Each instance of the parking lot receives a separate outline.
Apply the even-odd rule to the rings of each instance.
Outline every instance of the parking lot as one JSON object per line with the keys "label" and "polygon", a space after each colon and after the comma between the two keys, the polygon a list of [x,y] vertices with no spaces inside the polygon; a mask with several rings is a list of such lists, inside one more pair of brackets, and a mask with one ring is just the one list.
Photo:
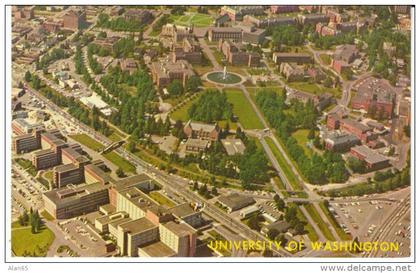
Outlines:
{"label": "parking lot", "polygon": [[104,256],[108,254],[105,247],[105,241],[95,233],[89,225],[79,217],[59,222],[58,225],[59,227],[65,235],[65,239],[72,242],[77,245],[79,249],[75,250],[82,256],[95,257],[100,257]]}

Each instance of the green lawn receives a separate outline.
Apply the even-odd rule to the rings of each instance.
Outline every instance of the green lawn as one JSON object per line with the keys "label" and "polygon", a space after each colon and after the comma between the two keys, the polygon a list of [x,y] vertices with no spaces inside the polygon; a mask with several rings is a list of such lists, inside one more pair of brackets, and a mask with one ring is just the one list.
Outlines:
{"label": "green lawn", "polygon": [[26,159],[20,158],[18,158],[14,160],[24,169],[32,176],[36,176],[37,172],[35,169],[35,167],[33,166],[31,161]]}
{"label": "green lawn", "polygon": [[318,241],[319,239],[318,235],[317,234],[312,226],[308,221],[304,215],[299,207],[298,206],[297,212],[297,216],[299,219],[300,220],[305,223],[305,231],[306,231],[308,236],[311,241]]}
{"label": "green lawn", "polygon": [[303,148],[305,153],[307,156],[311,156],[312,152],[307,146],[306,144],[308,141],[307,136],[309,132],[309,130],[307,129],[300,129],[291,134],[293,138],[294,137],[297,141],[298,144]]}
{"label": "green lawn", "polygon": [[103,154],[103,156],[115,165],[120,168],[125,172],[123,173],[136,173],[136,169],[135,166],[128,161],[117,154],[113,151],[112,152],[106,153]]}
{"label": "green lawn", "polygon": [[213,25],[214,20],[212,16],[205,14],[195,13],[191,13],[193,14],[179,15],[171,15],[169,20],[173,20],[173,23],[177,25],[188,26],[192,25],[198,27],[207,27]]}
{"label": "green lawn", "polygon": [[175,206],[176,204],[166,197],[160,193],[156,191],[153,191],[149,193],[149,196],[154,200],[160,204],[169,208],[171,208]]}
{"label": "green lawn", "polygon": [[263,129],[264,127],[262,123],[259,119],[253,108],[244,95],[241,90],[237,89],[230,89],[228,88],[224,90],[226,93],[228,100],[233,106],[233,110],[234,114],[238,117],[240,122],[244,129]]}
{"label": "green lawn", "polygon": [[23,256],[23,254],[29,252],[31,256],[35,253],[36,256],[45,256],[48,249],[54,240],[55,236],[53,232],[43,225],[41,231],[33,235],[31,231],[31,226],[20,227],[18,223],[13,223],[12,228],[12,235],[11,240],[12,246],[12,250],[16,256]]}
{"label": "green lawn", "polygon": [[326,54],[320,54],[320,58],[325,65],[330,65],[331,63],[331,59],[330,55]]}
{"label": "green lawn", "polygon": [[74,135],[69,135],[69,137],[82,144],[93,150],[98,151],[104,148],[104,147],[102,144],[85,134],[78,134]]}
{"label": "green lawn", "polygon": [[[103,154],[103,156],[111,162],[118,167],[119,167],[126,173],[136,173],[136,171],[135,166],[128,161],[117,154],[113,151],[108,153]],[[105,147],[100,143],[93,139],[89,136],[85,134],[79,134],[77,135],[71,135],[70,137],[80,143],[96,151],[99,151]]]}
{"label": "green lawn", "polygon": [[191,106],[193,103],[197,101],[199,97],[195,98],[197,99],[193,99],[189,101],[179,108],[171,113],[170,116],[173,120],[180,120],[185,122],[188,121],[188,110]]}
{"label": "green lawn", "polygon": [[291,87],[291,88],[313,94],[318,95],[320,95],[326,92],[331,94],[336,97],[340,97],[341,95],[341,91],[337,88],[327,88],[321,85],[307,82],[291,82],[287,84]]}
{"label": "green lawn", "polygon": [[282,154],[280,152],[275,144],[271,138],[267,137],[265,139],[270,148],[277,160],[284,173],[289,181],[290,184],[293,190],[297,191],[301,191],[302,189],[301,185],[300,185],[298,179],[297,181],[296,177],[290,168],[286,160]]}
{"label": "green lawn", "polygon": [[307,211],[315,223],[317,223],[318,226],[321,231],[327,240],[333,241],[337,241],[336,240],[331,232],[328,227],[327,223],[324,222],[321,217],[318,213],[314,206],[311,204],[305,204],[304,206]]}

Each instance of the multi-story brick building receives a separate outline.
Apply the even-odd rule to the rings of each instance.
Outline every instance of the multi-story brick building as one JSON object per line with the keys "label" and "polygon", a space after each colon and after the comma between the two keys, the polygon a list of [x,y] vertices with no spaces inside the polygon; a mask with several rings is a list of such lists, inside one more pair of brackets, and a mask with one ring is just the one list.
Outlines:
{"label": "multi-story brick building", "polygon": [[27,134],[24,134],[13,137],[12,142],[12,150],[18,154],[23,153],[29,152],[41,148],[41,139],[40,135],[42,131],[43,130],[36,130],[31,133]]}
{"label": "multi-story brick building", "polygon": [[185,60],[192,64],[201,64],[202,62],[202,54],[201,49],[198,42],[194,40],[189,38],[185,38],[182,42],[181,46],[174,44],[172,52],[172,62],[174,63],[179,60]]}
{"label": "multi-story brick building", "polygon": [[162,62],[164,61],[157,62],[153,62],[151,66],[151,70],[153,81],[159,88],[165,87],[173,81],[178,79],[185,86],[187,80],[195,74],[191,65],[187,61],[183,60],[178,60],[174,63],[170,62]]}
{"label": "multi-story brick building", "polygon": [[273,62],[279,65],[284,62],[291,63],[303,64],[308,63],[313,63],[313,59],[312,55],[305,53],[290,53],[277,52],[273,53]]}
{"label": "multi-story brick building", "polygon": [[221,13],[219,14],[223,15],[227,14],[229,17],[231,21],[235,21],[242,20],[242,18],[246,15],[264,15],[265,13],[265,8],[262,6],[223,6],[221,9]]}
{"label": "multi-story brick building", "polygon": [[299,10],[299,6],[297,5],[273,5],[269,7],[271,12],[276,14],[281,13],[287,13],[298,12]]}
{"label": "multi-story brick building", "polygon": [[134,20],[139,22],[142,24],[146,24],[152,21],[153,20],[153,16],[151,12],[149,10],[143,9],[128,9],[124,14],[124,18],[127,20]]}
{"label": "multi-story brick building", "polygon": [[213,27],[208,29],[208,38],[210,42],[217,42],[222,39],[227,40],[231,40],[234,42],[241,42],[242,40],[242,29],[237,27]]}
{"label": "multi-story brick building", "polygon": [[275,27],[278,26],[295,25],[297,20],[293,17],[281,16],[283,17],[257,17],[250,15],[245,15],[243,21],[245,23],[252,24],[259,28]]}
{"label": "multi-story brick building", "polygon": [[76,30],[83,28],[86,23],[86,14],[84,11],[80,10],[72,10],[68,12],[63,16],[63,27],[66,28]]}
{"label": "multi-story brick building", "polygon": [[194,122],[190,120],[189,120],[184,127],[184,132],[188,138],[195,138],[213,141],[215,141],[219,139],[220,127],[216,124],[207,124],[198,122]]}
{"label": "multi-story brick building", "polygon": [[385,168],[389,166],[389,159],[385,157],[373,150],[364,145],[360,145],[360,146],[351,147],[350,154],[358,159],[365,162],[368,171],[372,171],[379,170]]}
{"label": "multi-story brick building", "polygon": [[352,99],[351,105],[353,109],[363,110],[367,112],[380,118],[390,118],[393,116],[395,101],[395,90],[386,80],[382,79],[377,79],[372,77],[367,79],[366,79],[358,86],[356,95]]}
{"label": "multi-story brick building", "polygon": [[242,46],[238,44],[234,44],[234,43],[228,40],[220,40],[219,43],[219,50],[222,52],[226,59],[229,64],[240,66],[248,66],[250,67],[255,66],[259,66],[260,62],[260,58],[259,54],[252,52],[246,52],[241,50]]}

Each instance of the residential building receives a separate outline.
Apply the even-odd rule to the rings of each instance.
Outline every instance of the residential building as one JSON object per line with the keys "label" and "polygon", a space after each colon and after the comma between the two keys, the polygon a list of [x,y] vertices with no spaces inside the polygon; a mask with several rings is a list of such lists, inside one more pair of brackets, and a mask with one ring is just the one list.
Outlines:
{"label": "residential building", "polygon": [[188,138],[193,138],[214,141],[218,140],[220,131],[220,129],[217,123],[213,124],[207,124],[199,122],[196,122],[189,120],[184,127],[184,132]]}

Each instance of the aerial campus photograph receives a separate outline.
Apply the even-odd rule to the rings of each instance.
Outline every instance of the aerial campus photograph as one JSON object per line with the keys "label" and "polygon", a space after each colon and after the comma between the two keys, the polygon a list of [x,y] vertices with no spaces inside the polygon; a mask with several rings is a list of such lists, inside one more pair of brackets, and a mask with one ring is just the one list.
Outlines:
{"label": "aerial campus photograph", "polygon": [[308,5],[116,6],[85,5],[67,6],[10,6],[11,74],[11,128],[7,131],[11,150],[10,197],[10,257],[122,257],[140,259],[147,257],[250,257],[295,258],[299,257],[398,258],[412,257],[411,180],[411,123],[412,6]]}

